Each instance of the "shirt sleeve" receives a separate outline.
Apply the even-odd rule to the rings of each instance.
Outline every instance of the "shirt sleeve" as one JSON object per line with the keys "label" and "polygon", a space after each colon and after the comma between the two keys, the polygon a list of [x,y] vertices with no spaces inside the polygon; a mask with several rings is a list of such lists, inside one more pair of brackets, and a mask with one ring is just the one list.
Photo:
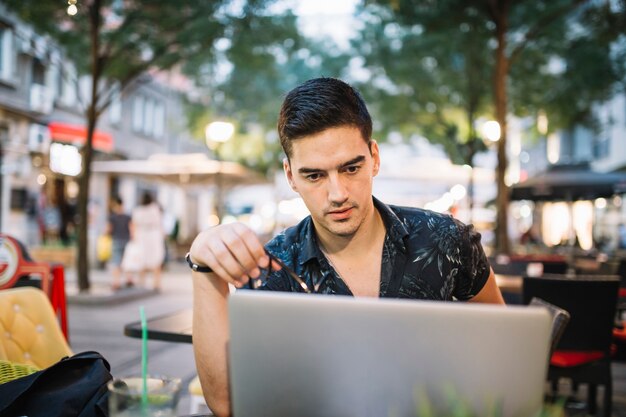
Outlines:
{"label": "shirt sleeve", "polygon": [[473,225],[466,225],[453,218],[457,226],[459,234],[460,248],[460,253],[462,261],[460,272],[457,276],[457,280],[454,292],[454,297],[459,300],[469,300],[479,293],[487,281],[490,271],[490,266],[485,253],[481,244],[481,235],[474,229]]}

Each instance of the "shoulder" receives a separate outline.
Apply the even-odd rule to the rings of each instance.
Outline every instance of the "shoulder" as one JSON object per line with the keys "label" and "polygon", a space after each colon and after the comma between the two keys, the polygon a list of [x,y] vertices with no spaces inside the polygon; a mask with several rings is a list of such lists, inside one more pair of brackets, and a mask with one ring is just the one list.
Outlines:
{"label": "shoulder", "polygon": [[305,259],[308,259],[312,250],[312,245],[315,239],[312,235],[313,228],[310,216],[308,216],[297,224],[284,230],[279,233],[271,240],[265,246],[268,251],[282,260],[289,265],[293,266],[298,264]]}
{"label": "shoulder", "polygon": [[310,221],[310,216],[307,217],[295,225],[281,231],[265,245],[266,249],[277,256],[281,256],[279,254],[289,250],[295,250],[299,244],[305,237]]}

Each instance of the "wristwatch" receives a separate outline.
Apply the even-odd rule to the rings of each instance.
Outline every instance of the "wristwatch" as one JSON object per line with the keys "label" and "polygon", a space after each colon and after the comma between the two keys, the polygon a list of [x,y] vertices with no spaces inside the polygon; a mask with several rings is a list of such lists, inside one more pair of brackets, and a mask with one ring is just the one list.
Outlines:
{"label": "wristwatch", "polygon": [[209,267],[205,265],[201,265],[194,263],[191,259],[189,251],[185,256],[185,260],[186,260],[190,268],[194,271],[204,273],[209,273],[214,271]]}

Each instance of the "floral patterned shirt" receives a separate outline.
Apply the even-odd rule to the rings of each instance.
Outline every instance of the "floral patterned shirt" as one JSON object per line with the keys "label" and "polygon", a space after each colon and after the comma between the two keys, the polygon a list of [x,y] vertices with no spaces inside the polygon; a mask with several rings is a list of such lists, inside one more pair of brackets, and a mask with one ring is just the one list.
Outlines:
{"label": "floral patterned shirt", "polygon": [[[473,226],[464,224],[450,216],[422,209],[386,205],[374,198],[374,205],[381,215],[386,227],[386,234],[383,247],[379,297],[439,300],[468,300],[477,294],[485,284],[489,275],[490,267],[480,243],[480,234],[474,231]],[[313,221],[309,216],[298,224],[285,230],[265,245],[266,249],[281,260],[303,278],[313,292],[325,294],[354,295],[318,247]],[[285,271],[273,271],[258,289],[262,290],[302,292],[302,288]]]}

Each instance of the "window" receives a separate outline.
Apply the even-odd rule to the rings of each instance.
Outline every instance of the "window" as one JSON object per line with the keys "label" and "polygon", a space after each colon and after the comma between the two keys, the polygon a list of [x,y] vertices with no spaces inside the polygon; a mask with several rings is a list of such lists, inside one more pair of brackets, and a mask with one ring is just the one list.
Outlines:
{"label": "window", "polygon": [[46,68],[40,59],[34,57],[33,61],[32,72],[32,80],[33,84],[45,85],[45,80]]}
{"label": "window", "polygon": [[15,58],[14,39],[12,28],[0,26],[0,79],[7,81],[14,80],[16,59]]}
{"label": "window", "polygon": [[117,90],[113,93],[113,96],[108,110],[109,114],[109,119],[110,123],[114,125],[118,125],[121,121],[122,115],[122,104],[120,94]]}
{"label": "window", "polygon": [[165,109],[163,103],[155,103],[154,116],[154,136],[157,138],[162,138],[164,134],[165,126]]}
{"label": "window", "polygon": [[594,159],[603,159],[609,157],[610,145],[610,136],[600,136],[593,139],[593,153]]}
{"label": "window", "polygon": [[75,67],[71,63],[63,66],[62,70],[62,74],[60,82],[60,98],[62,103],[67,106],[74,106],[76,102],[77,96],[76,85],[76,81],[77,75]]}
{"label": "window", "polygon": [[148,136],[152,136],[154,129],[154,113],[155,103],[153,99],[146,98],[145,102],[144,113],[144,123],[143,130],[144,134]]}
{"label": "window", "polygon": [[136,96],[134,99],[133,104],[132,123],[132,127],[133,131],[138,132],[142,132],[143,128],[144,106],[144,98],[141,96]]}

